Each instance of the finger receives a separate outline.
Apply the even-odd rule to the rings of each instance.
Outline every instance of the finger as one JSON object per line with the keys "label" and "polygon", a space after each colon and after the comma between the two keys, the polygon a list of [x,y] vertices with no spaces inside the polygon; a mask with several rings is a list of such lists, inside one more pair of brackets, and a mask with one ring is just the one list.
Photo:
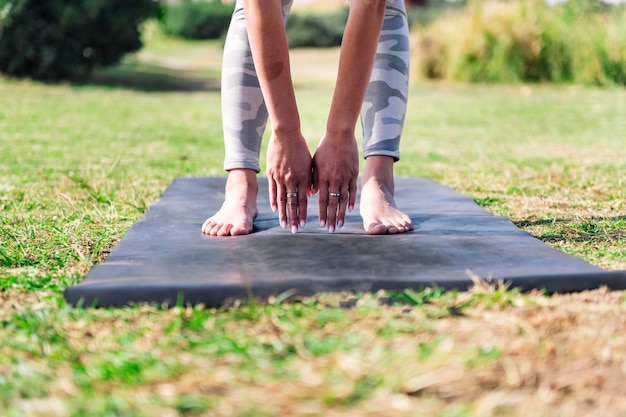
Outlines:
{"label": "finger", "polygon": [[278,215],[280,224],[282,228],[287,228],[287,207],[286,188],[281,185],[277,185],[278,199]]}
{"label": "finger", "polygon": [[349,187],[346,185],[341,188],[340,195],[338,199],[337,220],[337,229],[342,228],[345,223],[345,220],[348,203],[349,197]]}
{"label": "finger", "polygon": [[[340,192],[340,185],[329,186],[329,193],[327,209],[327,220],[328,230],[331,234],[335,231],[337,224],[337,212],[341,195]],[[338,192],[339,196],[334,196],[331,194],[337,194]]]}
{"label": "finger", "polygon": [[302,229],[306,226],[307,218],[307,205],[308,207],[307,189],[309,188],[308,183],[305,185],[300,184],[298,191],[298,198],[297,196],[298,204],[298,209],[299,225]]}
{"label": "finger", "polygon": [[322,182],[319,187],[318,210],[319,223],[320,227],[324,227],[327,223],[327,216],[328,194],[328,186],[326,182]]}
{"label": "finger", "polygon": [[[287,211],[289,215],[289,219],[290,227],[292,233],[297,233],[299,225],[298,205],[299,203],[299,194],[296,188],[292,186],[286,189],[286,203]],[[292,193],[296,193],[295,197]]]}
{"label": "finger", "polygon": [[309,197],[315,194],[319,191],[319,172],[317,169],[316,162],[315,164],[315,159],[312,160],[311,173],[311,180],[310,193]]}
{"label": "finger", "polygon": [[314,163],[312,162],[307,183],[307,197],[311,197],[313,195],[317,192],[316,189],[317,188],[314,167]]}
{"label": "finger", "polygon": [[349,183],[348,191],[349,193],[348,207],[348,211],[351,212],[353,211],[356,203],[357,191],[357,180],[356,178],[352,178]]}
{"label": "finger", "polygon": [[268,178],[269,200],[272,211],[275,212],[277,211],[277,185],[273,178],[269,177]]}

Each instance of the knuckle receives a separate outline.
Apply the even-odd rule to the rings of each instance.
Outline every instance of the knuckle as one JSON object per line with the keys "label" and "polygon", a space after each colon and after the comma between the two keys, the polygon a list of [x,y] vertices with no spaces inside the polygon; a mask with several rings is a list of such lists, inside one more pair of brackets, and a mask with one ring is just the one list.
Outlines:
{"label": "knuckle", "polygon": [[295,176],[293,172],[289,171],[284,176],[284,180],[286,184],[292,184],[294,181]]}

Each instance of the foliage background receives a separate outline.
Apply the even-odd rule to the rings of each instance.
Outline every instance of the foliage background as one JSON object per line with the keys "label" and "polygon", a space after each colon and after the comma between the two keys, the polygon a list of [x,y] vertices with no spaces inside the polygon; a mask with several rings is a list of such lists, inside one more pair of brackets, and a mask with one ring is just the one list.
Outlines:
{"label": "foliage background", "polygon": [[465,8],[449,12],[414,32],[414,74],[420,77],[468,82],[545,82],[574,83],[592,85],[626,85],[626,6],[611,6],[596,0],[573,0],[552,6],[541,0],[493,1],[474,0]]}
{"label": "foliage background", "polygon": [[141,48],[140,26],[143,21],[158,15],[159,8],[158,3],[151,0],[138,0],[129,2],[124,0],[77,0],[71,3],[60,0],[41,1],[35,0],[0,0],[0,71],[10,76],[52,81],[85,78],[96,66],[108,66],[118,63],[127,53],[136,51]]}

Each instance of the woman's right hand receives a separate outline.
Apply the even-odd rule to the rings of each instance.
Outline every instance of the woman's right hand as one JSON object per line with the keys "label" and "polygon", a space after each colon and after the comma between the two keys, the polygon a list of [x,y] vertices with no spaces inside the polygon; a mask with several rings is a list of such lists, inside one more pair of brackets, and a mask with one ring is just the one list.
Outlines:
{"label": "woman's right hand", "polygon": [[306,225],[307,217],[307,198],[310,193],[312,180],[311,173],[311,155],[304,137],[298,130],[290,132],[274,132],[268,145],[267,156],[267,170],[270,204],[273,211],[277,211],[281,227],[286,228],[288,224],[292,233],[296,233],[298,229]]}

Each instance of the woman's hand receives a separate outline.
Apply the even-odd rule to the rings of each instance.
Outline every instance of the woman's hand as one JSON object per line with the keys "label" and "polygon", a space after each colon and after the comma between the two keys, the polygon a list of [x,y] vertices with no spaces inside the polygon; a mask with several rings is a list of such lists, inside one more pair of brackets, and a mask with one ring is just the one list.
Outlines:
{"label": "woman's hand", "polygon": [[278,211],[279,220],[282,228],[286,228],[289,223],[292,234],[296,233],[300,227],[305,227],[307,219],[307,198],[311,188],[311,155],[305,140],[299,131],[287,133],[274,133],[268,145],[267,158],[267,170],[270,205],[273,211]]}
{"label": "woman's hand", "polygon": [[319,192],[319,204],[318,213],[321,226],[327,226],[329,232],[333,232],[344,225],[346,213],[354,208],[356,201],[357,181],[359,168],[358,153],[358,148],[353,134],[343,137],[339,134],[332,134],[328,132],[322,140],[313,158],[313,192]]}

